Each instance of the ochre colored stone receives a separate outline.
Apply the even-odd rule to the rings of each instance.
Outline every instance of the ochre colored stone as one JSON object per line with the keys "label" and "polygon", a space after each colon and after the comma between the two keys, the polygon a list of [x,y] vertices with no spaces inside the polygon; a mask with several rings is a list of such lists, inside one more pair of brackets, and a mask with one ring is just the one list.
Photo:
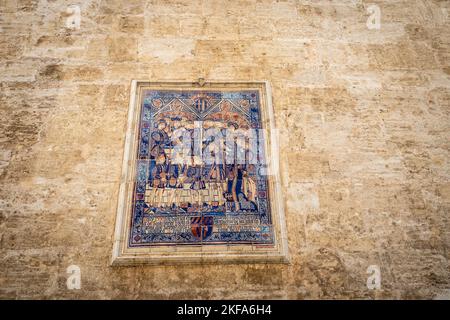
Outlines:
{"label": "ochre colored stone", "polygon": [[[450,142],[450,30],[448,1],[374,1],[381,9],[381,30],[366,28],[368,1],[176,0],[81,1],[81,29],[66,29],[67,2],[59,1],[0,1],[0,229],[0,298],[202,299],[406,298],[449,298],[450,278]],[[131,79],[195,81],[199,79],[232,81],[267,80],[271,83],[276,124],[280,134],[280,166],[291,260],[289,265],[224,265],[109,267],[122,162]],[[69,290],[66,285],[68,266],[77,264],[81,271],[81,290]],[[377,264],[381,272],[381,290],[367,289],[368,266]]]}

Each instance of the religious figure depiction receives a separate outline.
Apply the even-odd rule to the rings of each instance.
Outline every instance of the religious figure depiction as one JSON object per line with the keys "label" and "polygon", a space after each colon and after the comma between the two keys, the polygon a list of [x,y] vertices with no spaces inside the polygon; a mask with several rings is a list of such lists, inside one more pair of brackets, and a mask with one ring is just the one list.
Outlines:
{"label": "religious figure depiction", "polygon": [[257,132],[261,127],[259,91],[197,91],[145,90],[139,122],[140,128],[134,201],[129,246],[146,246],[166,244],[194,244],[200,242],[205,245],[224,244],[272,244],[274,240],[270,209],[267,177],[263,174],[265,166],[264,137]]}

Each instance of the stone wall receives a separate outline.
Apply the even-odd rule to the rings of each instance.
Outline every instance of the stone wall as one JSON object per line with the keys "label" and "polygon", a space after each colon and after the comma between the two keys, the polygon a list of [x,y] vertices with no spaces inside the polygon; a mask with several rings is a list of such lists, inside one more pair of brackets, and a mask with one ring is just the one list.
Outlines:
{"label": "stone wall", "polygon": [[[277,298],[419,298],[450,297],[450,185],[449,158],[450,139],[450,1],[438,0],[311,0],[307,1],[231,0],[81,1],[81,28],[68,29],[65,22],[73,16],[65,11],[72,1],[0,0],[0,298]],[[291,265],[228,265],[109,267],[131,79],[166,80],[194,80],[200,78],[222,80],[268,80],[272,83],[276,121],[281,133],[281,166],[291,260]],[[81,290],[66,289],[66,268],[77,264],[81,270]],[[381,271],[381,289],[369,290],[366,285],[368,265],[378,265]],[[366,24],[370,4],[377,4],[381,10],[381,29],[369,29]]]}

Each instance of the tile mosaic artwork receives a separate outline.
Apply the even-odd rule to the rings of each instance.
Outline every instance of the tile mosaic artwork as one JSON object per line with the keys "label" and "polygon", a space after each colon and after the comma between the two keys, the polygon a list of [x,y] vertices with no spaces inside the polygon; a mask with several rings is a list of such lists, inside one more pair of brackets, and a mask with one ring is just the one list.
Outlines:
{"label": "tile mosaic artwork", "polygon": [[[140,247],[160,245],[185,245],[245,244],[270,245],[274,243],[274,233],[270,209],[270,196],[266,168],[265,138],[262,129],[260,96],[257,90],[214,91],[196,90],[175,90],[145,89],[142,94],[137,149],[131,220],[128,247]],[[253,132],[252,139],[241,139],[229,132]]]}

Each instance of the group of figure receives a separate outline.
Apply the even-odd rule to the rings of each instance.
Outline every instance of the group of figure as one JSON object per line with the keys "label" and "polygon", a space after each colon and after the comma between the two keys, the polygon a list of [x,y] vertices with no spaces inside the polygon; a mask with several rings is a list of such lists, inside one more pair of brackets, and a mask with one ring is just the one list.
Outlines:
{"label": "group of figure", "polygon": [[[152,143],[150,151],[151,156],[148,183],[146,190],[146,201],[149,206],[168,209],[176,207],[204,207],[208,210],[216,210],[220,208],[226,208],[225,203],[234,203],[234,210],[256,210],[257,186],[250,173],[252,166],[244,164],[204,164],[193,156],[187,164],[174,161],[172,153],[174,141],[170,139],[174,130],[188,126],[186,130],[194,130],[192,122],[180,120],[176,121],[166,119],[157,123],[151,135]],[[219,126],[219,128],[225,124],[219,122],[206,123],[208,127]],[[220,152],[217,148],[209,148],[214,152]]]}

